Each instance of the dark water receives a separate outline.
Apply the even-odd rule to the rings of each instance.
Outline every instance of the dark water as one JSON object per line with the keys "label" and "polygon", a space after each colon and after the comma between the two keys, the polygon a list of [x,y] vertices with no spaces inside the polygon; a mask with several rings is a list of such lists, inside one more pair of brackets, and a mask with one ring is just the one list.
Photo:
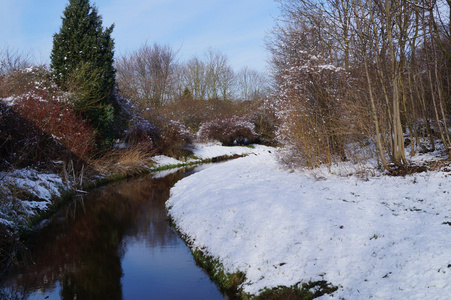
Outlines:
{"label": "dark water", "polygon": [[156,180],[150,176],[107,187],[76,200],[51,219],[30,241],[30,257],[32,261],[26,269],[6,280],[1,287],[0,297],[17,299],[226,299],[202,270],[196,266],[189,250],[169,224],[164,205],[169,196],[169,190],[175,182],[188,174],[177,173]]}

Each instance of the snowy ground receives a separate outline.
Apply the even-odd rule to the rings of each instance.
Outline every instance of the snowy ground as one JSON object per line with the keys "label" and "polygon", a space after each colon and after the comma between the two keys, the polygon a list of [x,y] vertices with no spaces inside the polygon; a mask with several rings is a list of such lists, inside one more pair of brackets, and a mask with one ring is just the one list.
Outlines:
{"label": "snowy ground", "polygon": [[377,176],[363,179],[354,176],[342,177],[328,173],[294,172],[283,169],[278,163],[274,149],[258,146],[251,155],[211,167],[179,181],[173,188],[168,202],[169,212],[182,233],[187,234],[196,247],[219,259],[228,272],[243,271],[247,279],[243,286],[246,293],[256,294],[265,287],[290,286],[302,281],[325,280],[340,288],[332,295],[325,295],[323,299],[449,299],[451,292],[451,172],[426,172],[404,177]]}
{"label": "snowy ground", "polygon": [[[241,146],[235,146],[231,147],[223,146],[219,143],[207,143],[205,144],[195,144],[192,150],[194,155],[198,159],[190,159],[193,161],[204,159],[210,159],[215,157],[239,155],[246,155],[254,152],[253,148]],[[173,158],[161,155],[153,157],[153,159],[156,163],[156,166],[174,165],[183,164],[183,162]]]}
{"label": "snowy ground", "polygon": [[[51,203],[52,197],[59,197],[64,186],[62,179],[58,174],[44,174],[32,169],[27,168],[23,169],[18,169],[8,172],[0,172],[0,223],[1,223],[13,228],[15,224],[22,224],[27,222],[27,216],[32,215],[37,211],[46,210]],[[22,201],[16,200],[16,194],[20,193],[25,190],[29,195],[30,201]]]}

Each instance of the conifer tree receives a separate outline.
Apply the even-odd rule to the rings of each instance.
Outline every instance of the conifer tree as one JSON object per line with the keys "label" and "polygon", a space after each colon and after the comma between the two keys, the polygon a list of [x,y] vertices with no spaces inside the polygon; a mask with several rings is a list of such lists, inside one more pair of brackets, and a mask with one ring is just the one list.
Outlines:
{"label": "conifer tree", "polygon": [[59,84],[66,89],[78,92],[74,104],[76,109],[96,126],[103,141],[110,139],[111,135],[112,122],[114,117],[114,109],[111,104],[110,99],[115,82],[114,55],[114,42],[111,36],[114,25],[104,29],[102,25],[102,18],[98,13],[97,8],[91,5],[89,0],[70,0],[63,13],[62,24],[59,33],[54,34],[53,41],[53,48],[51,54],[51,66]]}

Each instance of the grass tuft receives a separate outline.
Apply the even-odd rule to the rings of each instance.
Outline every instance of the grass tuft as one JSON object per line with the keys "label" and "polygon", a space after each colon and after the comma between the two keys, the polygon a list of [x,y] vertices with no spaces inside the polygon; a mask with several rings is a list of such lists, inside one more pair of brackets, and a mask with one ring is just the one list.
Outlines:
{"label": "grass tuft", "polygon": [[148,151],[146,147],[138,145],[130,148],[112,150],[100,158],[92,161],[91,163],[94,169],[104,176],[123,177],[123,178],[134,175],[142,174],[150,171],[149,166],[153,164],[152,157],[153,153]]}
{"label": "grass tuft", "polygon": [[317,298],[327,294],[331,294],[339,288],[325,281],[321,280],[322,281],[317,281],[305,283],[300,283],[290,287],[281,286],[271,289],[267,289],[263,291],[260,295],[250,298],[257,300],[274,300],[278,299],[291,300],[309,300]]}
{"label": "grass tuft", "polygon": [[192,251],[192,253],[196,263],[203,268],[218,285],[222,291],[230,295],[238,297],[242,292],[241,284],[245,281],[246,278],[245,273],[239,271],[234,273],[229,273],[225,272],[222,264],[216,259],[210,256],[206,255],[200,250],[197,249]]}

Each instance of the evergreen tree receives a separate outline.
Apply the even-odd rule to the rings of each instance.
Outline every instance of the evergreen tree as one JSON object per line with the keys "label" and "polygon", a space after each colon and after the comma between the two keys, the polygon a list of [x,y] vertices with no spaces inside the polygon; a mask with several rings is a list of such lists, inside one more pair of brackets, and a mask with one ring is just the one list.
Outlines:
{"label": "evergreen tree", "polygon": [[183,92],[183,98],[188,100],[192,100],[193,98],[193,96],[191,90],[187,87],[189,86],[185,86],[185,88]]}
{"label": "evergreen tree", "polygon": [[111,35],[114,25],[104,29],[102,25],[102,19],[98,12],[96,7],[91,5],[89,0],[70,0],[63,13],[62,24],[59,33],[54,34],[53,41],[53,48],[51,54],[51,66],[59,84],[67,90],[76,91],[75,108],[98,128],[99,134],[103,141],[111,140],[111,131],[114,112],[110,99],[115,82],[114,55],[114,42]]}

